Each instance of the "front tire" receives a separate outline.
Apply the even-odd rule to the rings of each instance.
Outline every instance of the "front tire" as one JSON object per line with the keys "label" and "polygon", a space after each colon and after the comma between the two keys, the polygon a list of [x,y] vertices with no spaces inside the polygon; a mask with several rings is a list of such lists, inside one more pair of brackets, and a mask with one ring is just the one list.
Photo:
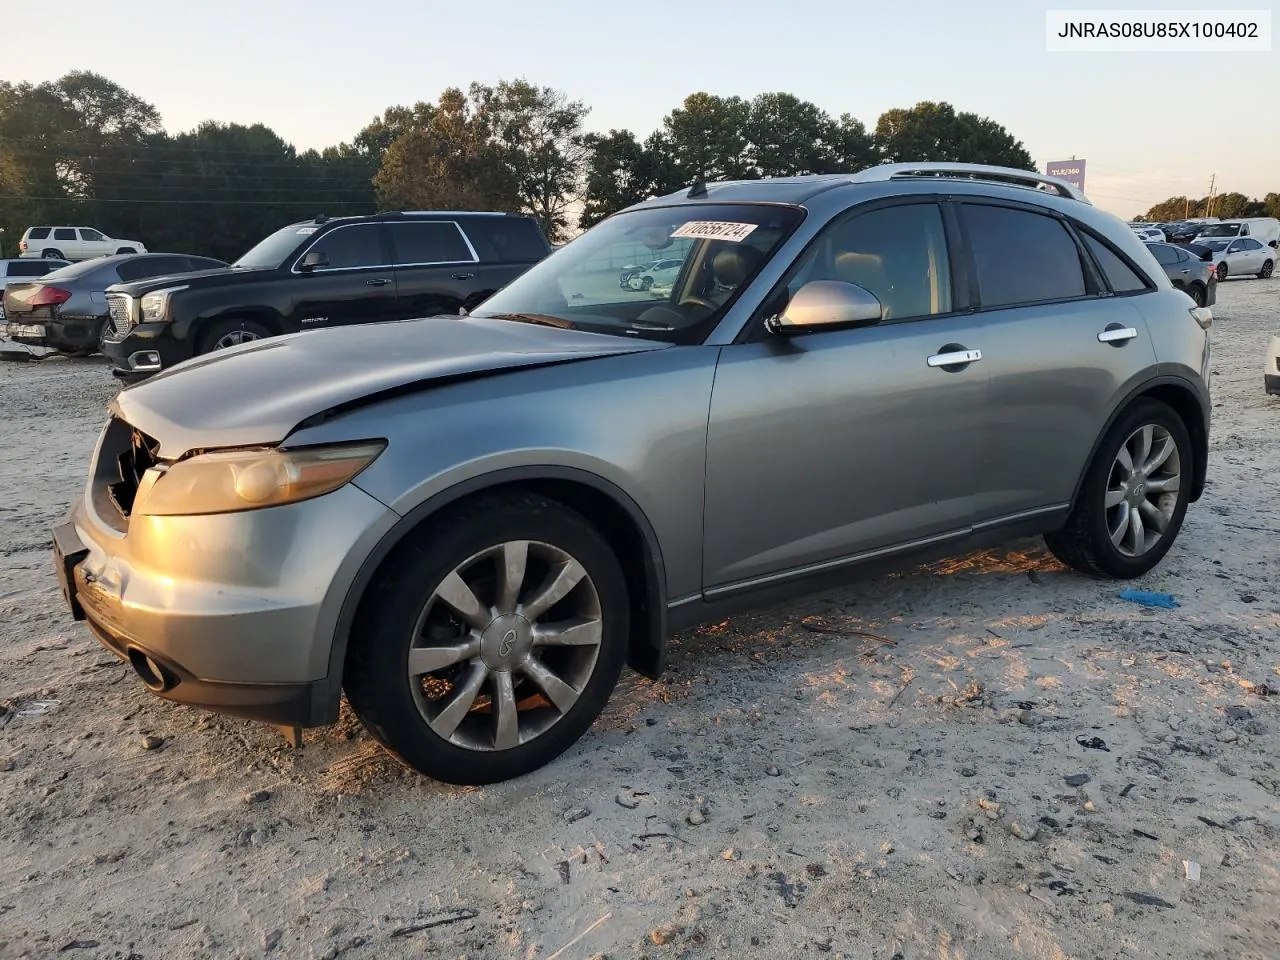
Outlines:
{"label": "front tire", "polygon": [[245,318],[232,318],[213,322],[199,335],[196,354],[200,355],[272,336],[272,331],[260,322]]}
{"label": "front tire", "polygon": [[435,779],[458,784],[487,784],[526,774],[553,760],[579,739],[603,709],[621,673],[628,641],[629,607],[627,585],[617,558],[599,532],[580,514],[552,500],[530,494],[480,498],[447,513],[400,548],[360,605],[346,662],[344,686],[350,704],[373,737],[407,765]]}
{"label": "front tire", "polygon": [[1141,399],[1121,415],[1108,431],[1088,469],[1081,490],[1063,529],[1045,536],[1046,543],[1055,556],[1069,567],[1094,576],[1121,579],[1137,578],[1153,569],[1170,549],[1182,525],[1190,495],[1194,466],[1194,455],[1189,433],[1178,414],[1168,405],[1153,399]]}

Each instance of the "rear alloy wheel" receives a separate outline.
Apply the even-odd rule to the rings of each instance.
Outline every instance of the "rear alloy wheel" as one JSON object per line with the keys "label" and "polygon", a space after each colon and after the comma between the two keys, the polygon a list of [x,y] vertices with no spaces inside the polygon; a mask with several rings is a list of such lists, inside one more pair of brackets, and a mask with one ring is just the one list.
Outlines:
{"label": "rear alloy wheel", "polygon": [[233,318],[214,322],[200,336],[197,354],[203,354],[262,339],[273,335],[265,325],[250,319],[237,319]]}
{"label": "rear alloy wheel", "polygon": [[585,518],[556,502],[530,495],[477,500],[435,522],[389,562],[390,572],[370,589],[353,630],[344,681],[349,701],[372,735],[412,768],[437,779],[460,784],[490,783],[525,774],[549,762],[578,740],[599,714],[615,685],[625,657],[629,617],[626,584],[616,558],[603,538]]}
{"label": "rear alloy wheel", "polygon": [[1224,281],[1228,275],[1228,267],[1226,262],[1222,261],[1217,265],[1216,270],[1217,277],[1219,281]]}
{"label": "rear alloy wheel", "polygon": [[1193,300],[1197,307],[1205,307],[1207,298],[1205,288],[1198,283],[1194,283],[1185,289],[1188,294]]}
{"label": "rear alloy wheel", "polygon": [[1138,577],[1155,567],[1171,547],[1182,525],[1191,489],[1193,465],[1193,453],[1189,434],[1179,415],[1164,403],[1149,399],[1138,402],[1116,421],[1099,447],[1065,527],[1045,537],[1050,550],[1066,565],[1093,575],[1122,579]]}
{"label": "rear alloy wheel", "polygon": [[56,249],[47,249],[42,251],[42,257],[46,259],[65,259],[61,251]]}
{"label": "rear alloy wheel", "polygon": [[1269,259],[1264,264],[1257,276],[1261,279],[1266,279],[1273,275],[1274,267],[1274,261]]}
{"label": "rear alloy wheel", "polygon": [[135,248],[131,247],[122,247],[116,250],[116,255],[123,255],[134,254],[137,252]]}

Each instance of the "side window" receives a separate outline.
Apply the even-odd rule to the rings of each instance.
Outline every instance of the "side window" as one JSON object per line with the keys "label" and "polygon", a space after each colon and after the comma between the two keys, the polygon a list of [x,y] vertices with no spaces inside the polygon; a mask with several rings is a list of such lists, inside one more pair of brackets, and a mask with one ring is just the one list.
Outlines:
{"label": "side window", "polygon": [[173,256],[149,257],[119,263],[116,269],[121,278],[125,282],[186,272],[188,268],[185,258]]}
{"label": "side window", "polygon": [[324,254],[328,262],[321,270],[346,269],[387,265],[383,254],[379,227],[375,224],[339,227],[324,235],[309,251]]}
{"label": "side window", "polygon": [[1176,262],[1181,263],[1185,263],[1191,259],[1190,255],[1183,249],[1179,248],[1174,248],[1176,255]]}
{"label": "side window", "polygon": [[1241,252],[1244,248],[1243,243],[1237,240],[1230,243],[1225,252],[1228,253],[1236,253]]}
{"label": "side window", "polygon": [[1076,298],[1086,295],[1084,272],[1076,246],[1066,227],[1054,217],[1012,208],[965,203],[962,207],[976,267],[982,306],[992,307]]}
{"label": "side window", "polygon": [[541,260],[548,252],[547,245],[536,223],[524,217],[493,216],[468,219],[461,224],[482,262],[516,262]]}
{"label": "side window", "polygon": [[196,271],[219,269],[226,267],[225,263],[211,258],[189,257],[187,270]]}
{"label": "side window", "polygon": [[451,222],[403,222],[389,224],[395,253],[395,264],[402,265],[474,262],[475,258],[458,226]]}
{"label": "side window", "polygon": [[1171,265],[1177,262],[1177,258],[1176,251],[1169,247],[1158,244],[1154,244],[1149,247],[1158,263],[1162,265]]}
{"label": "side window", "polygon": [[34,260],[30,261],[13,261],[8,264],[8,276],[35,277],[42,276],[61,266],[61,261],[48,262],[43,260]]}
{"label": "side window", "polygon": [[96,242],[103,241],[106,239],[104,235],[93,229],[80,229],[79,233],[81,241]]}
{"label": "side window", "polygon": [[1244,250],[1252,252],[1260,249],[1262,245],[1258,241],[1251,239],[1241,241],[1241,245]]}
{"label": "side window", "polygon": [[30,229],[28,237],[31,240],[43,240],[48,238],[50,234],[50,228],[46,227],[35,227]]}
{"label": "side window", "polygon": [[[1110,246],[1089,233],[1081,230],[1081,235],[1086,246],[1100,267],[1111,289],[1118,294],[1146,291],[1151,288],[1149,283],[1116,253]],[[1158,262],[1165,262],[1160,260],[1159,251],[1168,248],[1154,247]]]}
{"label": "side window", "polygon": [[68,228],[59,228],[54,230],[54,239],[60,241],[76,241],[76,230]]}
{"label": "side window", "polygon": [[[915,203],[887,207],[851,216],[830,226],[799,259],[787,283],[788,299],[807,283],[820,280],[836,280],[860,285],[880,299],[886,320],[904,320],[950,312],[952,308],[952,286],[944,224],[939,207],[933,203]],[[773,301],[768,309],[770,313],[783,309],[786,304]]]}

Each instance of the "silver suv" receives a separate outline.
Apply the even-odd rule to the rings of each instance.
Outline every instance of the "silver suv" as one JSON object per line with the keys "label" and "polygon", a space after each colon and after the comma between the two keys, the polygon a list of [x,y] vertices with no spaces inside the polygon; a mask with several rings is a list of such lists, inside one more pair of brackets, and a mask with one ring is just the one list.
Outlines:
{"label": "silver suv", "polygon": [[[1164,557],[1206,481],[1211,313],[1174,288],[1133,231],[1064,182],[1001,167],[886,165],[852,174],[713,184],[643,203],[607,220],[525,273],[470,314],[298,333],[193,359],[117,396],[97,446],[86,492],[54,537],[61,581],[74,613],[159,696],[298,729],[335,721],[342,692],[373,735],[412,767],[446,781],[481,784],[519,775],[551,760],[581,737],[605,704],[624,664],[657,676],[670,632],[749,606],[809,592],[867,569],[1041,532],[1062,561],[1095,577],[1141,576]],[[668,297],[618,289],[618,265],[659,259],[679,241],[686,254]]]}

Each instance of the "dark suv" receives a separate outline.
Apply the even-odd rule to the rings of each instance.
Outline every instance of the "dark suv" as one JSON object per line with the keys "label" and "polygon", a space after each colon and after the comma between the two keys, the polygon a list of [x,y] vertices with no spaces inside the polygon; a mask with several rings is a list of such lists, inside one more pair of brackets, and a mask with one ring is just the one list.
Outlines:
{"label": "dark suv", "polygon": [[160,280],[113,285],[106,291],[111,320],[102,347],[117,376],[135,378],[152,374],[196,355],[266,337],[309,329],[461,312],[475,306],[549,253],[548,243],[536,222],[525,216],[497,213],[433,211],[331,219],[323,217],[290,225],[268,236],[228,268]]}

